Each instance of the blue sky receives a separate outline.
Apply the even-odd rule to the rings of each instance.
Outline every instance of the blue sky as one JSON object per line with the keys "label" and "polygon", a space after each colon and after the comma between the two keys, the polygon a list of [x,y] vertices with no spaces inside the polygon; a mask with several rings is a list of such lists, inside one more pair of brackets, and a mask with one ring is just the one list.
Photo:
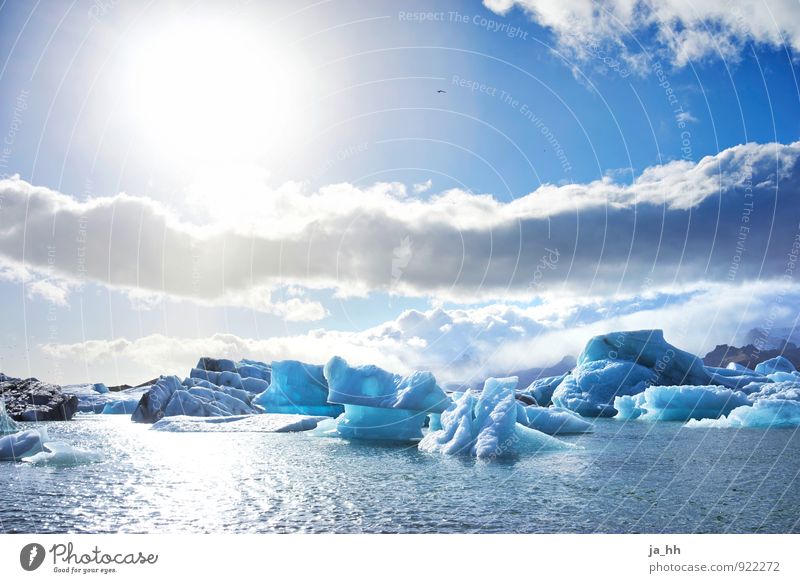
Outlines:
{"label": "blue sky", "polygon": [[387,2],[249,3],[5,2],[0,9],[0,127],[6,144],[0,169],[4,176],[0,255],[1,369],[10,374],[66,381],[139,381],[159,372],[181,372],[202,354],[323,361],[336,350],[349,358],[399,369],[427,365],[450,377],[547,364],[576,351],[591,334],[619,326],[664,327],[673,343],[698,352],[737,340],[753,327],[792,327],[798,314],[795,275],[786,273],[800,219],[797,202],[800,101],[795,54],[800,40],[800,12],[793,3],[741,0],[723,11],[712,4],[671,2],[630,14],[619,1],[592,12],[583,1],[523,2]]}

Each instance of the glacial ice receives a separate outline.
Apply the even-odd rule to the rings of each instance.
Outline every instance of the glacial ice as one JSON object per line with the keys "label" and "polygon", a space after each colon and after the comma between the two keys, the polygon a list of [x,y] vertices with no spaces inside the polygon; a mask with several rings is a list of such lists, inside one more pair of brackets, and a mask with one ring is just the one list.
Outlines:
{"label": "glacial ice", "polygon": [[568,373],[557,376],[541,378],[534,381],[526,388],[520,392],[532,396],[540,406],[545,407],[551,404],[553,393],[557,387],[564,379]]}
{"label": "glacial ice", "polygon": [[119,399],[117,400],[109,401],[104,406],[102,410],[102,414],[122,414],[131,415],[136,409],[139,402],[138,400],[124,399]]}
{"label": "glacial ice", "polygon": [[0,397],[0,435],[15,433],[20,430],[18,424],[12,419],[8,415],[5,407],[5,403],[2,397]]}
{"label": "glacial ice", "polygon": [[[239,389],[219,386],[212,388],[197,385],[190,380],[186,386],[175,376],[162,376],[141,398],[131,418],[134,422],[152,423],[166,416],[181,415],[204,416],[224,416],[259,413],[249,402],[251,395]],[[247,402],[239,398],[246,394]]]}
{"label": "glacial ice", "polygon": [[579,415],[569,410],[557,407],[523,406],[518,402],[518,417],[517,422],[530,428],[551,435],[573,434],[589,432],[592,430],[592,424],[584,419]]}
{"label": "glacial ice", "polygon": [[220,417],[199,417],[183,416],[165,417],[153,424],[150,430],[173,432],[248,432],[271,433],[296,432],[312,430],[317,427],[317,423],[329,417],[286,414],[274,414],[266,413],[257,415],[232,416]]}
{"label": "glacial ice", "polygon": [[229,386],[246,390],[252,393],[260,393],[268,388],[271,378],[271,367],[265,363],[253,360],[243,359],[238,362],[227,359],[215,359],[207,357],[202,357],[195,368],[191,371],[190,376],[194,378],[205,379],[219,386]]}
{"label": "glacial ice", "polygon": [[690,419],[714,419],[727,414],[735,408],[751,404],[744,393],[717,386],[650,386],[641,393],[630,396],[617,396],[614,401],[614,407],[618,410],[617,419],[640,419],[652,421],[686,421]]}
{"label": "glacial ice", "polygon": [[308,364],[292,360],[285,360],[272,362],[271,384],[268,389],[260,394],[253,400],[253,404],[260,406],[268,413],[286,413],[308,415],[321,415],[335,417],[342,413],[344,409],[342,405],[328,403],[328,386],[323,371],[323,366]]}
{"label": "glacial ice", "polygon": [[792,373],[796,370],[793,364],[786,358],[782,356],[777,356],[777,357],[770,359],[756,365],[755,368],[755,372],[764,375],[768,375],[772,373],[779,372]]}
{"label": "glacial ice", "polygon": [[434,375],[427,371],[416,371],[405,377],[386,371],[374,365],[351,367],[341,357],[333,357],[325,366],[323,371],[329,387],[328,402],[344,405],[344,413],[338,417],[336,426],[340,436],[348,438],[404,441],[422,438],[422,427],[429,413],[442,413],[452,401],[437,384]]}
{"label": "glacial ice", "polygon": [[800,401],[800,382],[786,382],[766,383],[759,386],[757,390],[748,395],[750,400],[756,401],[764,399],[779,399]]}
{"label": "glacial ice", "polygon": [[504,379],[488,378],[480,395],[471,389],[459,396],[440,416],[442,429],[429,432],[420,442],[418,447],[421,451],[454,455],[469,455],[482,459],[511,456],[520,453],[569,447],[567,444],[545,434],[517,423],[518,410],[514,392],[517,382],[516,376]]}
{"label": "glacial ice", "polygon": [[351,367],[343,358],[335,356],[328,361],[324,368],[324,375],[327,380],[329,388],[328,402],[346,405],[358,405],[370,407],[400,409],[441,413],[449,406],[450,400],[444,391],[438,386],[432,373],[428,371],[415,371],[405,377],[384,370],[374,365]]}
{"label": "glacial ice", "polygon": [[687,427],[738,428],[791,428],[800,426],[800,401],[781,399],[762,399],[754,402],[752,406],[741,406],[731,411],[727,416],[716,419],[692,420],[687,423]]}
{"label": "glacial ice", "polygon": [[39,427],[34,429],[20,432],[5,436],[0,437],[0,461],[10,461],[19,460],[24,457],[34,454],[42,450],[44,442],[48,440],[48,435],[45,427]]}
{"label": "glacial ice", "polygon": [[620,360],[635,363],[651,370],[654,376],[648,384],[667,385],[709,385],[710,379],[701,359],[666,342],[661,329],[653,330],[627,331],[615,332],[591,338],[578,359],[579,365],[589,362],[607,360]]}
{"label": "glacial ice", "polygon": [[559,384],[553,395],[553,404],[559,407],[568,409],[586,417],[610,417],[617,413],[612,404],[615,396],[637,394],[646,388],[653,375],[653,371],[643,366],[627,361],[600,360],[587,362],[579,365]]}
{"label": "glacial ice", "polygon": [[45,442],[43,446],[42,450],[31,456],[22,457],[21,461],[36,465],[44,465],[61,467],[65,467],[102,461],[102,455],[98,452],[80,449],[63,442]]}
{"label": "glacial ice", "polygon": [[553,404],[571,410],[588,417],[608,417],[617,414],[612,402],[616,396],[628,396],[640,393],[649,385],[678,385],[682,384],[709,385],[713,379],[699,358],[667,343],[661,330],[641,330],[616,332],[591,338],[578,359],[578,364],[555,389],[552,399]]}

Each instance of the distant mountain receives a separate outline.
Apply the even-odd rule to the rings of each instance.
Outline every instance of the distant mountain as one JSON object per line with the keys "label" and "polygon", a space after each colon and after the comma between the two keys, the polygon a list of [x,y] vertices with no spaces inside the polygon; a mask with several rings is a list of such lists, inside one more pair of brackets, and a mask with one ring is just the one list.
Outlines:
{"label": "distant mountain", "polygon": [[[577,362],[575,356],[567,355],[562,358],[559,362],[551,366],[545,367],[538,367],[514,371],[501,372],[495,373],[489,376],[496,377],[506,377],[515,376],[519,377],[518,389],[523,389],[527,387],[536,379],[557,376],[570,371],[576,366]],[[470,388],[481,390],[486,378],[466,383],[461,383],[455,382],[445,384],[444,389],[452,391],[463,391]]]}
{"label": "distant mountain", "polygon": [[800,369],[800,349],[793,343],[783,342],[779,348],[761,350],[752,344],[741,347],[730,346],[725,344],[717,346],[702,359],[706,366],[725,367],[731,362],[745,366],[752,369],[759,363],[781,355],[785,357],[793,363],[796,368]]}
{"label": "distant mountain", "polygon": [[745,345],[752,345],[761,350],[768,350],[779,349],[786,343],[790,343],[800,347],[800,328],[781,327],[768,330],[761,328],[753,328],[745,335],[744,342]]}

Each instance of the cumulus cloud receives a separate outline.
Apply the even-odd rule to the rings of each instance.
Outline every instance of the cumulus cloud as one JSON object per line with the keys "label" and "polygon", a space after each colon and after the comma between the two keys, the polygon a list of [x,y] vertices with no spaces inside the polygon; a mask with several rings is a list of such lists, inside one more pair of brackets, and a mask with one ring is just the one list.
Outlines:
{"label": "cumulus cloud", "polygon": [[[648,50],[664,50],[678,67],[709,56],[736,60],[748,41],[773,47],[789,46],[795,51],[800,50],[800,20],[797,4],[794,0],[735,0],[723,3],[715,0],[664,0],[656,2],[640,0],[605,0],[599,3],[591,0],[484,0],[484,4],[496,13],[505,14],[516,5],[527,13],[538,23],[552,30],[561,46],[580,56],[587,56],[587,48],[598,42],[616,47],[626,56],[641,54],[640,43]],[[653,31],[658,45],[652,48],[646,40]]]}
{"label": "cumulus cloud", "polygon": [[432,369],[442,381],[462,381],[554,364],[566,355],[577,356],[590,336],[616,330],[663,328],[670,343],[702,355],[719,343],[740,344],[750,330],[757,327],[772,330],[797,318],[795,307],[800,301],[800,286],[791,282],[762,282],[742,286],[716,285],[700,289],[643,294],[639,296],[574,300],[559,299],[529,307],[501,304],[465,309],[408,310],[395,319],[362,331],[315,330],[305,334],[258,339],[244,338],[231,334],[218,334],[205,338],[173,338],[157,334],[137,339],[93,340],[72,344],[47,344],[40,347],[47,356],[67,362],[84,362],[100,366],[111,360],[134,367],[141,378],[169,372],[184,375],[202,354],[236,359],[246,357],[267,361],[289,358],[324,364],[335,353],[357,364],[373,363],[398,372],[419,368]]}
{"label": "cumulus cloud", "polygon": [[630,184],[620,184],[608,176],[587,184],[547,185],[506,203],[490,195],[453,190],[423,198],[409,195],[403,185],[380,183],[362,189],[349,184],[331,185],[311,194],[287,184],[263,198],[259,219],[237,225],[212,222],[194,224],[154,200],[123,194],[80,202],[67,195],[14,179],[0,181],[0,195],[5,203],[0,218],[0,255],[9,261],[46,269],[55,277],[86,279],[125,289],[141,290],[210,303],[228,302],[308,319],[324,318],[324,307],[297,296],[275,303],[270,291],[288,286],[335,289],[342,296],[382,290],[401,295],[439,298],[461,303],[494,300],[520,300],[557,295],[591,296],[612,293],[640,293],[644,287],[683,286],[715,281],[739,283],[781,276],[800,222],[798,155],[799,142],[791,144],[743,144],[695,162],[680,160],[648,168]]}

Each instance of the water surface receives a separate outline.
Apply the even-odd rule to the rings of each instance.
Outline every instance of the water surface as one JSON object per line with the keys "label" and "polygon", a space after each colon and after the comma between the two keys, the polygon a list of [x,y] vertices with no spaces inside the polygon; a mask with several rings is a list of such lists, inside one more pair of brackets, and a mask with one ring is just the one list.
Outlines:
{"label": "water surface", "polygon": [[795,429],[754,430],[690,429],[679,424],[598,420],[593,434],[564,438],[579,447],[489,463],[422,453],[412,446],[355,443],[303,434],[227,433],[163,433],[130,422],[126,416],[97,416],[46,424],[51,437],[83,448],[103,451],[105,462],[66,468],[36,467],[24,463],[0,462],[0,531],[45,533],[168,532],[364,532],[374,533],[469,532],[551,533],[566,532],[800,532],[800,436]]}

